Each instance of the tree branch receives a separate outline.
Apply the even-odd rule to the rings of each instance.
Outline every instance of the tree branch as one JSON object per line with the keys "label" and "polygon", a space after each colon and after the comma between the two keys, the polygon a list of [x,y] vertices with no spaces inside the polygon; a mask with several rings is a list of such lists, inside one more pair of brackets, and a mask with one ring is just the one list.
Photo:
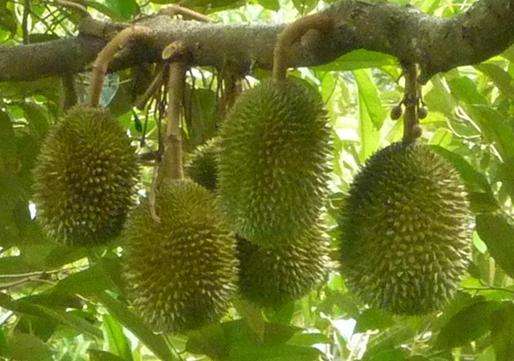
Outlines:
{"label": "tree branch", "polygon": [[[437,72],[446,71],[458,66],[477,63],[503,51],[514,42],[514,0],[479,0],[467,11],[448,20],[427,15],[409,6],[403,7],[393,4],[375,4],[352,0],[347,0],[335,4],[322,12],[334,20],[334,30],[328,34],[310,30],[292,49],[290,56],[291,66],[309,66],[327,63],[348,52],[360,48],[395,55],[401,62],[420,63],[420,80],[424,82]],[[113,63],[111,71],[132,66],[141,62],[159,62],[161,50],[174,41],[181,41],[191,52],[193,65],[223,67],[228,64],[246,73],[253,67],[271,69],[274,45],[278,34],[284,25],[258,25],[250,24],[230,25],[173,20],[166,16],[158,15],[142,19],[137,22],[154,30],[155,35],[149,44],[123,52]],[[11,80],[31,80],[46,76],[81,71],[91,62],[115,31],[127,25],[107,23],[85,17],[81,27],[81,36],[38,44],[9,47],[0,47],[0,81]]]}

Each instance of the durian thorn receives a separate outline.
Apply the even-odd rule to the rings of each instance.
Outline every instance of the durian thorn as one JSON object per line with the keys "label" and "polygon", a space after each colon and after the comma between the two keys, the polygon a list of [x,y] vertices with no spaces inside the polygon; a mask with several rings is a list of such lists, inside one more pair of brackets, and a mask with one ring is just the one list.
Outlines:
{"label": "durian thorn", "polygon": [[142,26],[135,25],[124,29],[114,36],[99,53],[92,66],[92,71],[90,104],[93,108],[98,106],[103,86],[105,76],[108,66],[120,48],[123,48],[129,41],[134,40],[146,39],[150,37],[153,32],[150,28]]}
{"label": "durian thorn", "polygon": [[179,5],[173,4],[175,5],[169,5],[164,8],[160,9],[158,13],[161,15],[164,15],[172,17],[178,15],[182,15],[183,19],[188,20],[195,20],[203,22],[213,22],[213,20],[207,16],[185,7]]}
{"label": "durian thorn", "polygon": [[173,44],[174,53],[170,54],[169,58],[178,59],[169,65],[168,88],[168,102],[166,132],[164,140],[164,154],[159,168],[159,172],[157,181],[159,185],[174,179],[182,179],[184,174],[182,160],[182,141],[181,126],[180,122],[181,118],[183,102],[183,97],[185,85],[187,66],[185,59],[187,53],[186,49],[182,43],[177,42]]}
{"label": "durian thorn", "polygon": [[418,80],[419,71],[417,63],[409,63],[407,64],[402,64],[405,76],[405,93],[403,103],[405,107],[404,116],[404,126],[403,141],[407,143],[411,143],[421,136],[421,128],[419,124],[419,119],[418,110],[420,95],[420,86]]}
{"label": "durian thorn", "polygon": [[286,26],[278,36],[274,51],[273,72],[273,80],[281,80],[285,79],[289,61],[288,54],[290,47],[306,33],[310,30],[316,30],[320,32],[325,33],[332,30],[334,24],[332,18],[325,14],[315,14],[303,17]]}

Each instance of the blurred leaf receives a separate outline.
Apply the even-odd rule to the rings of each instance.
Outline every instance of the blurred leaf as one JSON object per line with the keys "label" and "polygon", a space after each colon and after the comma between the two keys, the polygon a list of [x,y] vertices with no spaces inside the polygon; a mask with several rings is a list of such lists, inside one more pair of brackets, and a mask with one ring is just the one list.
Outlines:
{"label": "blurred leaf", "polygon": [[38,338],[29,334],[19,333],[15,333],[10,336],[8,341],[11,358],[12,360],[21,361],[53,361],[52,353],[49,347]]}
{"label": "blurred leaf", "polygon": [[500,305],[494,301],[482,301],[473,304],[463,309],[451,318],[442,328],[436,340],[436,347],[442,349],[447,349],[455,347],[463,346],[472,341],[486,334],[489,330],[490,319],[492,314]]}
{"label": "blurred leaf", "polygon": [[227,360],[234,361],[261,361],[265,360],[274,361],[318,361],[322,355],[320,351],[314,348],[291,345],[277,345],[273,346],[249,348],[245,346],[241,346],[237,345],[231,349],[230,354]]}
{"label": "blurred leaf", "polygon": [[462,102],[465,109],[479,126],[487,139],[494,142],[500,153],[505,158],[514,158],[514,140],[512,127],[505,121],[503,116],[496,111],[487,100],[484,95],[478,92],[475,82],[467,77],[460,77],[448,81],[453,94]]}
{"label": "blurred leaf", "polygon": [[174,360],[175,358],[168,347],[164,338],[153,333],[140,318],[133,313],[126,305],[108,295],[107,293],[103,292],[94,296],[108,311],[114,317],[125,327],[129,330],[157,356],[164,360]]}
{"label": "blurred leaf", "polygon": [[104,315],[102,328],[104,333],[104,338],[107,342],[108,349],[116,355],[121,359],[125,361],[131,361],[133,360],[129,342],[127,338],[124,334],[121,326],[112,316],[108,315]]}
{"label": "blurred leaf", "polygon": [[108,352],[97,350],[88,350],[89,357],[90,357],[89,361],[123,361],[127,359],[120,358],[120,357]]}
{"label": "blurred leaf", "polygon": [[361,149],[359,157],[362,162],[375,152],[379,145],[379,130],[386,115],[385,111],[382,107],[377,90],[371,79],[369,71],[361,70],[357,70],[353,72],[359,89],[359,115],[360,127]]}
{"label": "blurred leaf", "polygon": [[299,14],[303,15],[308,13],[313,10],[316,6],[318,2],[318,0],[292,0],[293,3]]}
{"label": "blurred leaf", "polygon": [[280,5],[278,0],[257,0],[258,3],[266,9],[272,10],[273,11],[277,11],[280,9]]}
{"label": "blurred leaf", "polygon": [[509,222],[505,216],[498,214],[481,214],[477,216],[476,223],[476,229],[479,236],[486,244],[491,255],[497,263],[506,273],[512,277],[514,277],[514,226]]}
{"label": "blurred leaf", "polygon": [[135,0],[109,0],[91,1],[89,0],[85,2],[89,6],[100,12],[114,20],[122,21],[131,19],[139,10],[139,6]]}
{"label": "blurred leaf", "polygon": [[395,323],[394,322],[391,314],[379,309],[366,309],[357,317],[356,322],[357,320],[356,328],[354,332],[357,333],[365,332],[369,330],[382,330],[391,326]]}
{"label": "blurred leaf", "polygon": [[489,63],[483,63],[476,66],[477,69],[492,79],[494,83],[499,89],[503,94],[506,97],[514,98],[514,85],[513,80],[509,74],[499,66],[495,64]]}
{"label": "blurred leaf", "polygon": [[511,361],[514,354],[514,304],[511,302],[504,302],[501,308],[494,312],[491,318],[492,319],[491,336],[493,346],[496,353],[496,361]]}

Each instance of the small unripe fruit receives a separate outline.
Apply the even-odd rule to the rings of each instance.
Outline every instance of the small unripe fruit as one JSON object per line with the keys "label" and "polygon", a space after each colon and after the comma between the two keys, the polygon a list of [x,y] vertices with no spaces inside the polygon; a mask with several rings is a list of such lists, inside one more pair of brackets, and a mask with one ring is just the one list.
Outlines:
{"label": "small unripe fruit", "polygon": [[426,107],[423,106],[418,108],[418,117],[421,119],[425,119],[427,117],[428,113],[428,111]]}
{"label": "small unripe fruit", "polygon": [[392,120],[397,120],[401,117],[403,112],[402,110],[402,106],[400,105],[396,105],[391,109],[390,116]]}

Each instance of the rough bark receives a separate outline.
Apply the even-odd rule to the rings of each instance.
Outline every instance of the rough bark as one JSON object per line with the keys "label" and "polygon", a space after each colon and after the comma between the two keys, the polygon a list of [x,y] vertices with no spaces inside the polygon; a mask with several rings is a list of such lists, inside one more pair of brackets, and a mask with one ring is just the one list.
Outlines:
{"label": "rough bark", "polygon": [[[457,66],[477,63],[503,51],[514,42],[514,0],[480,0],[464,13],[449,19],[444,19],[427,15],[410,6],[402,7],[392,4],[375,4],[352,0],[336,3],[323,12],[328,16],[333,17],[335,25],[333,31],[322,36],[315,31],[307,33],[292,51],[291,66],[311,66],[329,62],[344,54],[357,49],[366,49],[390,54],[405,62],[416,62],[420,64],[421,80],[426,80],[435,73],[448,70]],[[152,41],[129,48],[112,65],[113,70],[129,67],[144,61],[159,62],[161,49],[172,42],[179,40],[189,48],[192,54],[192,65],[223,67],[228,65],[247,73],[253,67],[271,69],[273,49],[277,35],[284,25],[244,24],[232,25],[173,20],[166,16],[158,15],[142,19],[137,23],[154,29]],[[80,36],[38,44],[9,47],[0,47],[0,81],[11,80],[30,80],[46,76],[81,71],[92,61],[105,43],[123,24],[106,23],[86,18],[80,28]]]}

